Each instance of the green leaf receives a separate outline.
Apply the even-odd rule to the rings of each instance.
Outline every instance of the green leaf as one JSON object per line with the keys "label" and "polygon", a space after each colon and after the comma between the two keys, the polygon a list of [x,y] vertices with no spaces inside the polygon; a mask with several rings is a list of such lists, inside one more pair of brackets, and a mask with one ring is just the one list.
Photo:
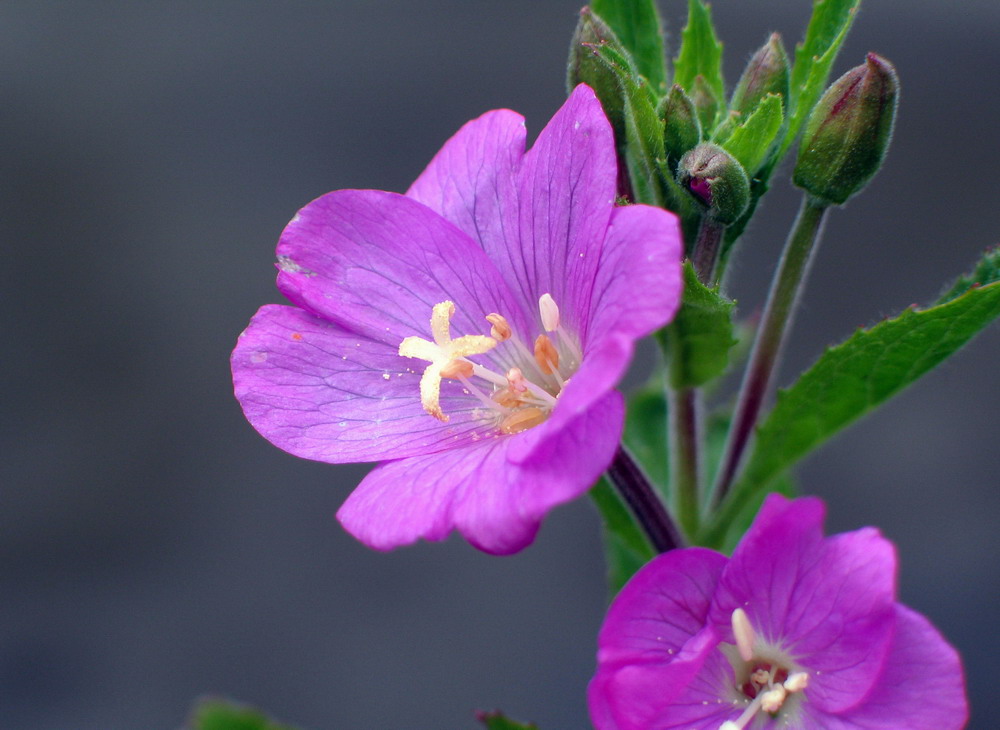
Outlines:
{"label": "green leaf", "polygon": [[1000,245],[987,251],[974,270],[968,275],[959,277],[951,288],[939,298],[936,304],[943,304],[956,298],[973,288],[988,285],[1000,280]]}
{"label": "green leaf", "polygon": [[697,387],[706,383],[724,372],[728,364],[730,348],[738,341],[733,337],[732,314],[734,303],[719,294],[718,288],[711,289],[701,284],[690,262],[684,264],[684,293],[681,307],[673,322],[667,329],[671,385],[675,388]]}
{"label": "green leaf", "polygon": [[758,428],[754,445],[745,469],[711,531],[715,539],[748,501],[768,488],[774,479],[841,429],[869,412],[953,354],[1000,314],[1000,280],[985,286],[972,286],[959,296],[924,310],[908,309],[895,318],[858,331],[842,344],[829,348],[799,380],[786,390],[779,392],[776,405]]}
{"label": "green leaf", "polygon": [[597,507],[603,521],[603,536],[607,569],[607,578],[610,596],[613,597],[636,571],[655,556],[655,552],[645,535],[635,521],[631,512],[608,481],[603,476],[590,492],[591,499]]}
{"label": "green leaf", "polygon": [[749,176],[753,177],[754,173],[760,169],[770,156],[784,121],[784,115],[782,98],[774,93],[765,97],[746,120],[735,128],[729,136],[721,145],[741,163]]}
{"label": "green leaf", "polygon": [[682,41],[679,53],[676,59],[674,82],[682,86],[690,95],[693,91],[696,77],[701,75],[718,100],[726,99],[722,69],[722,45],[716,36],[712,21],[710,8],[700,0],[689,0],[688,22],[682,33]]}
{"label": "green leaf", "polygon": [[791,76],[791,98],[789,108],[790,122],[778,155],[779,160],[792,144],[813,107],[825,89],[831,68],[853,22],[861,0],[814,0],[813,13],[803,42],[796,46],[795,60]]}
{"label": "green leaf", "polygon": [[537,726],[533,724],[526,724],[515,722],[507,718],[498,711],[493,712],[482,712],[478,713],[478,720],[489,730],[538,730]]}
{"label": "green leaf", "polygon": [[636,65],[638,72],[647,79],[656,91],[664,88],[666,78],[665,57],[662,27],[655,0],[595,0],[589,4],[595,14],[599,15],[611,28],[628,51]]}
{"label": "green leaf", "polygon": [[198,701],[188,727],[192,730],[295,730],[292,726],[276,723],[257,710],[226,700],[211,698]]}

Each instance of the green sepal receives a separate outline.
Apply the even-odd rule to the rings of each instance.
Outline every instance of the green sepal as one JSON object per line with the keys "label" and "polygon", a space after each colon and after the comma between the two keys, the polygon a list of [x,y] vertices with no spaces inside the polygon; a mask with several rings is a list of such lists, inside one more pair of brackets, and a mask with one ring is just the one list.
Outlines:
{"label": "green sepal", "polygon": [[831,68],[856,16],[861,0],[814,0],[813,12],[803,42],[796,46],[795,60],[792,68],[789,111],[789,125],[777,157],[782,158],[794,141],[816,102],[825,90]]}
{"label": "green sepal", "polygon": [[656,91],[664,88],[667,75],[662,26],[655,0],[595,0],[589,4],[591,9],[609,25],[628,52],[635,63],[638,73],[645,77]]}
{"label": "green sepal", "polygon": [[751,179],[765,164],[771,156],[785,119],[782,97],[776,94],[768,94],[760,103],[749,117],[735,128],[725,141],[721,142],[721,146],[731,153],[741,164]]}
{"label": "green sepal", "polygon": [[630,60],[610,44],[599,44],[594,47],[595,56],[615,72],[623,92],[626,142],[625,156],[636,201],[663,207],[681,216],[685,237],[696,231],[700,214],[695,205],[675,181],[667,166],[664,144],[664,123],[656,114],[657,98],[645,82],[630,72]]}
{"label": "green sepal", "polygon": [[516,722],[511,720],[498,711],[482,712],[477,714],[477,718],[484,726],[488,730],[538,730],[537,725]]}
{"label": "green sepal", "polygon": [[694,105],[702,131],[702,138],[707,139],[711,138],[718,122],[719,115],[723,108],[722,97],[718,96],[703,75],[698,74],[692,82],[690,96]]}
{"label": "green sepal", "polygon": [[675,62],[673,82],[680,85],[694,98],[695,79],[700,75],[711,90],[715,99],[720,100],[725,99],[724,83],[722,69],[722,46],[717,37],[713,26],[710,8],[701,0],[689,0],[688,21],[682,33],[681,47]]}
{"label": "green sepal", "polygon": [[620,149],[624,147],[625,129],[624,94],[616,72],[597,56],[594,48],[600,45],[608,45],[618,53],[619,62],[624,65],[626,74],[633,75],[635,71],[632,60],[608,24],[599,16],[586,7],[580,11],[580,16],[571,41],[567,67],[567,93],[571,93],[578,84],[585,83],[594,91],[613,129],[616,141]]}
{"label": "green sepal", "polygon": [[790,96],[790,64],[779,33],[772,33],[766,43],[752,56],[739,80],[730,100],[730,109],[742,116],[752,112],[768,94],[778,94],[786,101]]}
{"label": "green sepal", "polygon": [[664,137],[664,145],[667,161],[671,172],[675,172],[677,164],[681,157],[700,142],[702,138],[701,125],[694,103],[681,86],[674,84],[668,93],[661,101],[657,109],[657,116],[663,120],[665,126]]}
{"label": "green sepal", "polygon": [[226,700],[216,698],[200,699],[193,711],[187,727],[191,730],[295,730],[292,726],[278,723],[269,718],[258,710]]}
{"label": "green sepal", "polygon": [[[961,294],[924,310],[908,309],[895,318],[858,331],[842,344],[829,348],[790,388],[778,392],[776,405],[760,425],[745,468],[708,532],[707,541],[717,541],[748,502],[769,489],[777,477],[843,428],[877,407],[957,351],[1000,314],[1000,280],[985,284],[974,282]],[[990,261],[985,270],[994,272],[995,261]]]}
{"label": "green sepal", "polygon": [[727,368],[730,350],[737,342],[733,335],[732,315],[735,303],[720,294],[718,288],[709,288],[701,283],[691,263],[686,261],[683,268],[684,286],[682,304],[673,322],[667,329],[669,360],[668,368],[671,386],[676,389],[698,387],[721,375]]}

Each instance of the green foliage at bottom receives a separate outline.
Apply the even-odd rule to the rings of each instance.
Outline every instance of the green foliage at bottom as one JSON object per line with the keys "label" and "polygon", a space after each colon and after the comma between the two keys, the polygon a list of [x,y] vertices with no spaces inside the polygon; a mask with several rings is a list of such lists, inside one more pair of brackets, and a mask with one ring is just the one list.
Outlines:
{"label": "green foliage at bottom", "polygon": [[513,721],[507,718],[501,713],[497,711],[479,713],[478,718],[483,724],[487,730],[538,730],[537,726],[533,724],[524,724]]}
{"label": "green foliage at bottom", "polygon": [[237,704],[230,701],[216,698],[207,698],[199,701],[193,711],[191,720],[188,725],[188,730],[297,730],[292,726],[278,723],[272,720],[256,709]]}

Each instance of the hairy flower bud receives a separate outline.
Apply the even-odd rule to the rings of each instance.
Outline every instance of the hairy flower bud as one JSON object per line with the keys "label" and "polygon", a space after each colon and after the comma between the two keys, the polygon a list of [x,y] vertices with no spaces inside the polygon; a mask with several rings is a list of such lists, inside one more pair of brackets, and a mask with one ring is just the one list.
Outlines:
{"label": "hairy flower bud", "polygon": [[699,143],[701,138],[701,127],[694,104],[681,87],[675,84],[661,102],[657,111],[659,118],[663,119],[665,124],[664,143],[667,160],[673,172],[680,158]]}
{"label": "hairy flower bud", "polygon": [[678,181],[700,204],[707,208],[707,214],[713,217],[720,224],[729,225],[739,218],[746,209],[749,202],[749,180],[745,171],[738,161],[723,148],[711,143],[702,143],[683,156],[676,172]]}
{"label": "hairy flower bud", "polygon": [[793,176],[793,182],[819,200],[839,205],[861,190],[880,168],[892,135],[898,92],[898,76],[889,62],[873,53],[869,53],[864,64],[849,71],[831,85],[813,109],[805,130]]}
{"label": "hairy flower bud", "polygon": [[614,129],[616,139],[624,139],[625,122],[624,111],[625,102],[622,90],[614,71],[598,58],[595,52],[595,47],[608,44],[624,57],[628,59],[628,54],[607,23],[591,11],[589,7],[583,7],[580,12],[580,17],[572,38],[567,71],[567,90],[570,94],[579,83],[585,83],[593,89]]}
{"label": "hairy flower bud", "polygon": [[789,96],[790,83],[788,58],[779,34],[773,33],[765,44],[750,59],[731,97],[730,109],[737,112],[742,116],[752,113],[762,99],[769,93],[780,94],[785,101],[786,110]]}

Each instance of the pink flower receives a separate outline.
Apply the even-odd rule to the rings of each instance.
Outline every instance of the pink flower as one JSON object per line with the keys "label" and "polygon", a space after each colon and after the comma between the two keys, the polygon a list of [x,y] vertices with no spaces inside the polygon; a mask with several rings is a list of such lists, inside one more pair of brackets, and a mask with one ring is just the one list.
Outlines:
{"label": "pink flower", "polygon": [[388,549],[420,539],[441,540],[455,528],[478,548],[495,553],[515,552],[531,542],[546,511],[585,492],[612,459],[622,428],[623,400],[614,387],[630,362],[634,341],[667,324],[679,304],[681,244],[677,221],[669,212],[645,206],[615,207],[616,159],[611,129],[591,89],[579,86],[526,153],[524,119],[507,109],[490,112],[464,126],[441,150],[405,196],[379,191],[343,190],[327,194],[304,207],[287,226],[278,244],[278,287],[295,306],[264,305],[241,336],[232,357],[235,392],[250,423],[272,443],[298,456],[332,463],[382,461],[347,499],[337,516],[346,529],[373,548]]}
{"label": "pink flower", "polygon": [[590,712],[597,730],[731,730],[773,728],[841,730],[948,730],[963,727],[968,716],[960,657],[924,617],[896,602],[896,558],[893,546],[873,528],[823,538],[824,505],[815,497],[792,501],[772,494],[730,558],[702,548],[681,549],[659,556],[637,573],[613,602],[599,636],[598,668],[589,690]]}

